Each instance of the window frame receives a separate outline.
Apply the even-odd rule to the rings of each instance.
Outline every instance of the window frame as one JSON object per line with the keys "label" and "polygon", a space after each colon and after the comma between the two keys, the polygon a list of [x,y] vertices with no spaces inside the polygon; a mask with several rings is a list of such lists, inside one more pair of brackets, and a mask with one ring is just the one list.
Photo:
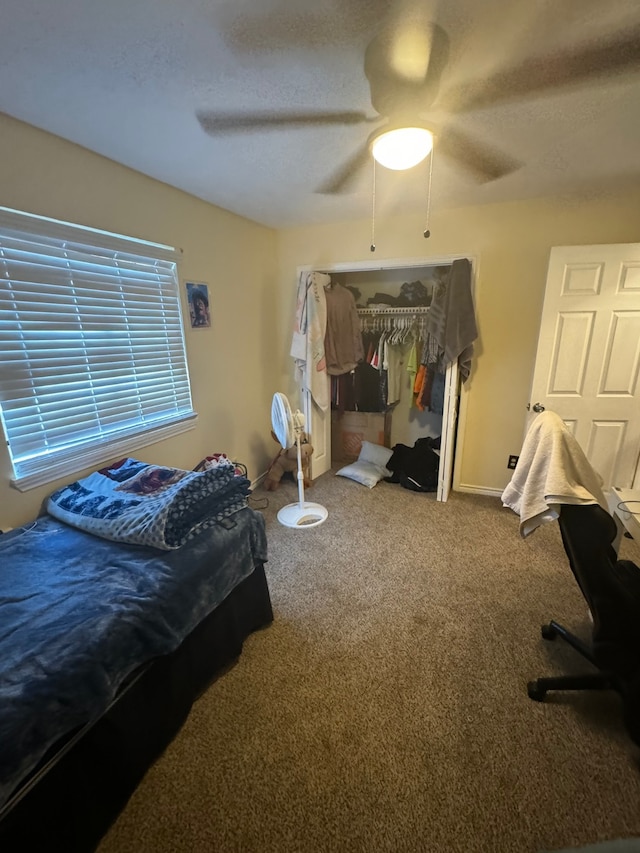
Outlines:
{"label": "window frame", "polygon": [[[10,483],[21,492],[132,453],[138,449],[195,428],[198,417],[193,407],[179,269],[181,251],[166,245],[23,212],[0,206],[0,419],[13,472]],[[69,390],[72,375],[77,382],[78,369],[69,364],[66,382],[50,379],[54,356],[90,347],[90,343],[101,356],[83,366],[85,396],[79,396],[78,409],[92,400],[96,425],[68,426],[69,433],[52,429],[60,419],[63,403],[56,401]],[[153,366],[158,360],[158,343],[146,343],[145,337],[153,333],[163,341],[167,358],[160,375]],[[50,304],[51,315],[65,332],[49,323],[33,323],[34,314],[43,314]],[[35,414],[39,393],[51,400],[47,415]],[[134,352],[127,360],[111,360],[111,352],[128,348]],[[149,299],[149,314],[142,321],[140,305],[143,298]],[[144,378],[158,398],[140,390]],[[130,398],[117,389],[128,380]],[[132,400],[126,411],[120,402]],[[77,328],[68,331],[75,317]],[[40,443],[32,452],[25,448]],[[37,298],[45,299],[41,309]]]}

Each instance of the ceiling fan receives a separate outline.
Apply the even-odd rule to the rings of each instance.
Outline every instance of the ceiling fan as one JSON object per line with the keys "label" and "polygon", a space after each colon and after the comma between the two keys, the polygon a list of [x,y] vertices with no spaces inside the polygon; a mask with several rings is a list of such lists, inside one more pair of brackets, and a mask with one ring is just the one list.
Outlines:
{"label": "ceiling fan", "polygon": [[384,165],[388,165],[377,151],[392,131],[413,128],[423,138],[422,154],[415,162],[427,156],[435,138],[438,151],[471,173],[481,182],[495,180],[519,168],[519,163],[497,149],[476,140],[448,124],[438,127],[429,120],[429,111],[452,115],[539,94],[640,68],[640,27],[570,49],[524,61],[480,80],[475,80],[439,94],[442,75],[449,58],[449,37],[438,24],[407,20],[401,25],[382,29],[367,46],[364,57],[364,71],[370,85],[371,103],[377,115],[372,117],[359,111],[232,114],[202,110],[196,115],[204,131],[215,136],[233,132],[328,125],[375,124],[373,131],[363,143],[317,191],[330,194],[345,192],[372,155]]}

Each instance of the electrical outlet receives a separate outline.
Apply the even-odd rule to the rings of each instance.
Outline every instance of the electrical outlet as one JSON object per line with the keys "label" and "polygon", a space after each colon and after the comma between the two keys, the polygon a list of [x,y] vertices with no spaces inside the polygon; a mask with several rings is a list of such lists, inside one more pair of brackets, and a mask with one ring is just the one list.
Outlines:
{"label": "electrical outlet", "polygon": [[508,460],[508,466],[507,464],[508,469],[515,469],[517,465],[519,457],[518,455],[509,455]]}

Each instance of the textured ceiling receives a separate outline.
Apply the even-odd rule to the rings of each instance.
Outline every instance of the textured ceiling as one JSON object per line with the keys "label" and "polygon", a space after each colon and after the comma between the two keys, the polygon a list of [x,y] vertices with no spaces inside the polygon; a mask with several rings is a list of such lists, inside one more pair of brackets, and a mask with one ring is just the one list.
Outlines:
{"label": "textured ceiling", "polygon": [[[0,56],[0,110],[229,210],[274,227],[366,217],[371,211],[372,164],[367,163],[349,193],[331,196],[316,191],[364,143],[370,130],[366,125],[264,129],[210,136],[196,118],[203,111],[237,114],[357,110],[375,116],[363,67],[365,48],[382,24],[410,16],[412,3],[387,0],[114,0],[93,5],[81,0],[20,0],[2,12],[3,47]],[[482,185],[438,153],[437,140],[434,154],[432,208],[524,198],[558,192],[590,194],[640,181],[640,62],[633,72],[453,116],[436,106],[427,116],[438,124],[465,132],[518,161],[522,166],[510,175]],[[483,80],[490,74],[528,58],[559,52],[575,44],[627,30],[640,25],[639,0],[482,0],[417,1],[420,11],[448,31],[451,53],[441,81],[441,91]],[[380,215],[426,209],[427,166],[403,174],[377,169],[377,208]]]}

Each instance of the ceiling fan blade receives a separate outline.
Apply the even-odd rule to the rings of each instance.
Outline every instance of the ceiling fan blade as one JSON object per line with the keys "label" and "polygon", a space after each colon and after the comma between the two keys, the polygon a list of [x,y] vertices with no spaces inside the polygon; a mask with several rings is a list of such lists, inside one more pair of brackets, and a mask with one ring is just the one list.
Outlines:
{"label": "ceiling fan blade", "polygon": [[338,194],[348,192],[353,182],[362,168],[372,159],[369,148],[368,140],[329,178],[316,190],[316,193],[323,194]]}
{"label": "ceiling fan blade", "polygon": [[527,60],[515,67],[501,71],[481,81],[474,81],[454,88],[443,96],[439,103],[446,111],[457,112],[481,108],[567,86],[586,83],[590,80],[640,69],[640,27],[563,52]]}
{"label": "ceiling fan blade", "polygon": [[226,133],[243,132],[254,130],[274,130],[298,127],[311,127],[321,125],[344,125],[364,123],[378,121],[379,117],[370,118],[364,113],[355,111],[307,113],[287,113],[283,114],[263,113],[256,113],[244,115],[225,113],[220,113],[213,111],[198,111],[196,115],[201,127],[209,134],[213,135]]}
{"label": "ceiling fan blade", "polygon": [[437,159],[439,152],[451,159],[474,175],[479,182],[484,183],[503,177],[520,168],[521,163],[484,143],[480,143],[457,130],[448,128],[438,134],[434,146],[434,152]]}

